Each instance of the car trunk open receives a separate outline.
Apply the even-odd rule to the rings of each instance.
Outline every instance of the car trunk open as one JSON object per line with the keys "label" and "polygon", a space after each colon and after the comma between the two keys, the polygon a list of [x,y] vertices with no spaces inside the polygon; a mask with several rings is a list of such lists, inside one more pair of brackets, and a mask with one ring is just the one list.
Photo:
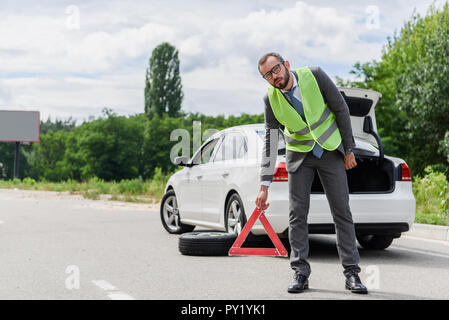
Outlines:
{"label": "car trunk open", "polygon": [[[382,164],[379,164],[379,158],[374,156],[360,155],[356,154],[355,159],[356,157],[357,166],[351,169],[346,171],[349,190],[350,193],[388,193],[394,191],[395,181],[395,167],[392,161],[385,159]],[[317,172],[315,172],[315,177],[312,186],[312,193],[325,193]]]}

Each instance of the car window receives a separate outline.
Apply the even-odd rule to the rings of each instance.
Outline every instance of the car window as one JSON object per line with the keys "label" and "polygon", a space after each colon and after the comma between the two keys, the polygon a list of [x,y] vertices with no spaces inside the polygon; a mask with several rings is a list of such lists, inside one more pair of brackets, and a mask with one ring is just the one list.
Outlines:
{"label": "car window", "polygon": [[197,152],[192,161],[193,164],[203,164],[209,162],[214,151],[218,141],[219,141],[219,138],[217,138],[212,140],[206,144],[201,148],[201,152]]}
{"label": "car window", "polygon": [[222,142],[219,147],[215,156],[214,161],[219,161],[237,159],[243,159],[247,150],[247,145],[244,136],[238,133],[229,133],[225,135],[225,136]]}
{"label": "car window", "polygon": [[[285,155],[286,149],[285,140],[283,132],[280,130],[278,130],[278,136],[279,140],[278,147],[278,155]],[[265,138],[265,129],[257,129],[256,132],[259,138],[262,139],[263,142]]]}

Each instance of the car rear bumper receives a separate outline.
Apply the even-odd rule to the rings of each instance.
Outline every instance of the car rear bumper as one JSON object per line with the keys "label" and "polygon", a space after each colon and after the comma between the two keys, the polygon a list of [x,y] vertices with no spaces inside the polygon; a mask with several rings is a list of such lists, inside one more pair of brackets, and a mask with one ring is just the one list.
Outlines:
{"label": "car rear bumper", "polygon": [[[391,235],[391,234],[400,236],[399,235],[403,232],[409,231],[409,227],[408,223],[355,223],[355,229],[357,234],[373,234],[380,235],[385,234]],[[309,224],[309,234],[335,234],[335,228],[334,224]]]}
{"label": "car rear bumper", "polygon": [[[396,182],[395,190],[391,193],[367,194],[350,194],[350,199],[349,203],[352,216],[357,232],[367,234],[395,234],[407,231],[411,228],[415,217],[416,203],[412,190],[412,186],[411,182]],[[276,185],[270,188],[269,198],[267,202],[271,204],[265,213],[269,221],[276,233],[280,234],[288,231],[289,213],[288,188],[287,183]],[[325,194],[311,194],[308,221],[310,233],[335,233],[333,220],[329,205]],[[252,229],[253,234],[261,234],[265,233],[264,229],[260,222],[257,222]]]}

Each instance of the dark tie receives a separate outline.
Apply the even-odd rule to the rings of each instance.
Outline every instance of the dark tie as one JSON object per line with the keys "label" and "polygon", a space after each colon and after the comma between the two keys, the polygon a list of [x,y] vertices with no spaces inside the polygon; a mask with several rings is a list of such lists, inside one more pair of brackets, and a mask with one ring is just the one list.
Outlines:
{"label": "dark tie", "polygon": [[[286,92],[289,97],[290,97],[291,101],[292,104],[296,111],[300,114],[304,121],[305,117],[302,103],[299,99],[294,96],[294,92],[296,87],[295,85],[291,90]],[[322,147],[317,143],[315,143],[315,145],[313,149],[312,150],[313,155],[318,158],[321,158],[323,151]]]}

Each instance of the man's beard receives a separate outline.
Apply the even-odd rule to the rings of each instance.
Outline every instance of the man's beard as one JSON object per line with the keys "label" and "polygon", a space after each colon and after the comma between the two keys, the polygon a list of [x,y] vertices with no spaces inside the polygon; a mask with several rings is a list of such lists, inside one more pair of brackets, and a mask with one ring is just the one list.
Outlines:
{"label": "man's beard", "polygon": [[276,85],[276,81],[278,80],[275,80],[275,84],[273,86],[278,89],[283,89],[288,85],[290,77],[290,72],[287,70],[285,70],[285,74],[284,79],[286,80],[282,82],[278,85]]}

